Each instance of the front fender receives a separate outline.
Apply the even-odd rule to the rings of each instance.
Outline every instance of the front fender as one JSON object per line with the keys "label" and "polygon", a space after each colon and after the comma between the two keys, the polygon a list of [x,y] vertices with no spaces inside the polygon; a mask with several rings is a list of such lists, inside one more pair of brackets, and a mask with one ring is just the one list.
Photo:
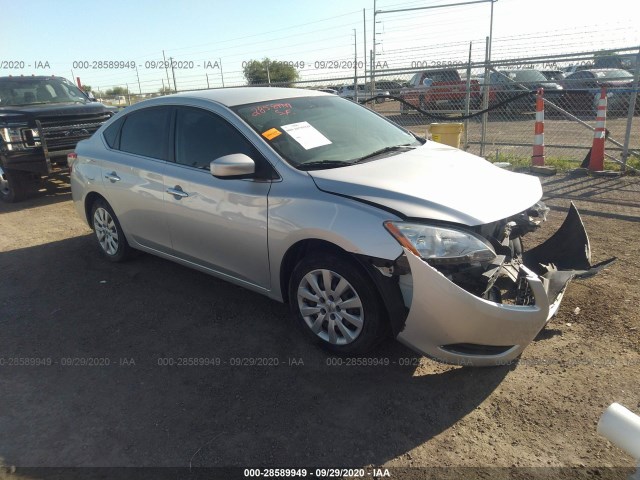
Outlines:
{"label": "front fender", "polygon": [[399,220],[396,216],[381,209],[346,198],[319,191],[311,181],[312,189],[291,192],[281,183],[274,183],[269,196],[269,258],[272,290],[270,296],[278,301],[284,298],[280,286],[280,268],[287,251],[300,241],[312,239],[326,241],[350,253],[384,259],[392,261],[402,254],[402,248],[394,238],[384,228],[383,223],[388,220]]}

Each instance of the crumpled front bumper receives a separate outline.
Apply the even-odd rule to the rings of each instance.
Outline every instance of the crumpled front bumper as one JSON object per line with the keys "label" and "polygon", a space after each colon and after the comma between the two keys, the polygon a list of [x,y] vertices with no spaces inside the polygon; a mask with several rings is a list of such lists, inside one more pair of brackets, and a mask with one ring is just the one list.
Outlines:
{"label": "crumpled front bumper", "polygon": [[458,286],[429,264],[406,249],[405,253],[410,267],[413,287],[411,304],[404,328],[396,337],[399,341],[422,354],[444,362],[472,366],[492,366],[505,364],[517,357],[536,336],[557,311],[570,279],[591,277],[616,259],[611,259],[594,266],[590,265],[590,247],[587,235],[577,210],[572,204],[566,219],[558,231],[545,242],[523,255],[523,264],[519,267],[529,298],[533,300],[527,305],[497,303],[479,297]]}

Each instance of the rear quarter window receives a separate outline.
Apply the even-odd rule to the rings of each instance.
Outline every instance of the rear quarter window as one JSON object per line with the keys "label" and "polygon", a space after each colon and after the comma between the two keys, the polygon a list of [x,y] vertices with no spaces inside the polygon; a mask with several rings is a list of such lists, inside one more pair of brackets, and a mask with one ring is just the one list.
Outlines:
{"label": "rear quarter window", "polygon": [[116,121],[106,128],[103,134],[105,141],[110,148],[115,149],[119,149],[119,136],[122,125],[124,123],[125,117],[122,117]]}

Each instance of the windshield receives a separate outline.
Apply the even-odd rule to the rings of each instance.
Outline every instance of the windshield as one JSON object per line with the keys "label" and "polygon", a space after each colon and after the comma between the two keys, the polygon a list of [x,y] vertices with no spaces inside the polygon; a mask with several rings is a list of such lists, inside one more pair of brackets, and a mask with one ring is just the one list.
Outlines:
{"label": "windshield", "polygon": [[632,74],[624,70],[618,69],[608,70],[594,71],[595,75],[599,78],[604,78],[610,80],[625,80],[634,78]]}
{"label": "windshield", "polygon": [[25,106],[37,104],[44,104],[78,102],[87,103],[88,99],[79,89],[69,82],[63,79],[57,78],[36,78],[21,77],[17,78],[0,78],[0,106]]}
{"label": "windshield", "polygon": [[236,107],[232,109],[257,132],[286,160],[293,166],[306,169],[313,168],[331,168],[348,165],[358,161],[375,160],[378,153],[382,155],[396,148],[418,146],[422,144],[413,135],[367,109],[352,102],[335,96],[314,96],[256,103]]}
{"label": "windshield", "polygon": [[524,70],[518,71],[504,72],[510,79],[520,83],[525,83],[530,82],[535,83],[540,82],[544,82],[548,81],[546,77],[540,72],[535,70]]}

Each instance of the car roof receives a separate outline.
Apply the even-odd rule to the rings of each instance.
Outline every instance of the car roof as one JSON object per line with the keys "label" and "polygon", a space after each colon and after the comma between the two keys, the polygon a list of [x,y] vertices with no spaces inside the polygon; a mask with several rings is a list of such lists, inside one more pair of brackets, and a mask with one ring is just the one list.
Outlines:
{"label": "car roof", "polygon": [[331,94],[319,91],[296,88],[268,87],[234,87],[220,89],[185,92],[167,96],[160,98],[194,98],[208,100],[219,103],[228,107],[232,107],[257,102],[278,100],[292,98],[315,96],[331,96]]}
{"label": "car roof", "polygon": [[42,76],[29,75],[29,76],[22,75],[16,76],[8,75],[10,76],[4,76],[0,77],[0,80],[26,81],[41,80],[48,79],[52,79],[67,80],[63,77],[58,77],[50,75]]}

